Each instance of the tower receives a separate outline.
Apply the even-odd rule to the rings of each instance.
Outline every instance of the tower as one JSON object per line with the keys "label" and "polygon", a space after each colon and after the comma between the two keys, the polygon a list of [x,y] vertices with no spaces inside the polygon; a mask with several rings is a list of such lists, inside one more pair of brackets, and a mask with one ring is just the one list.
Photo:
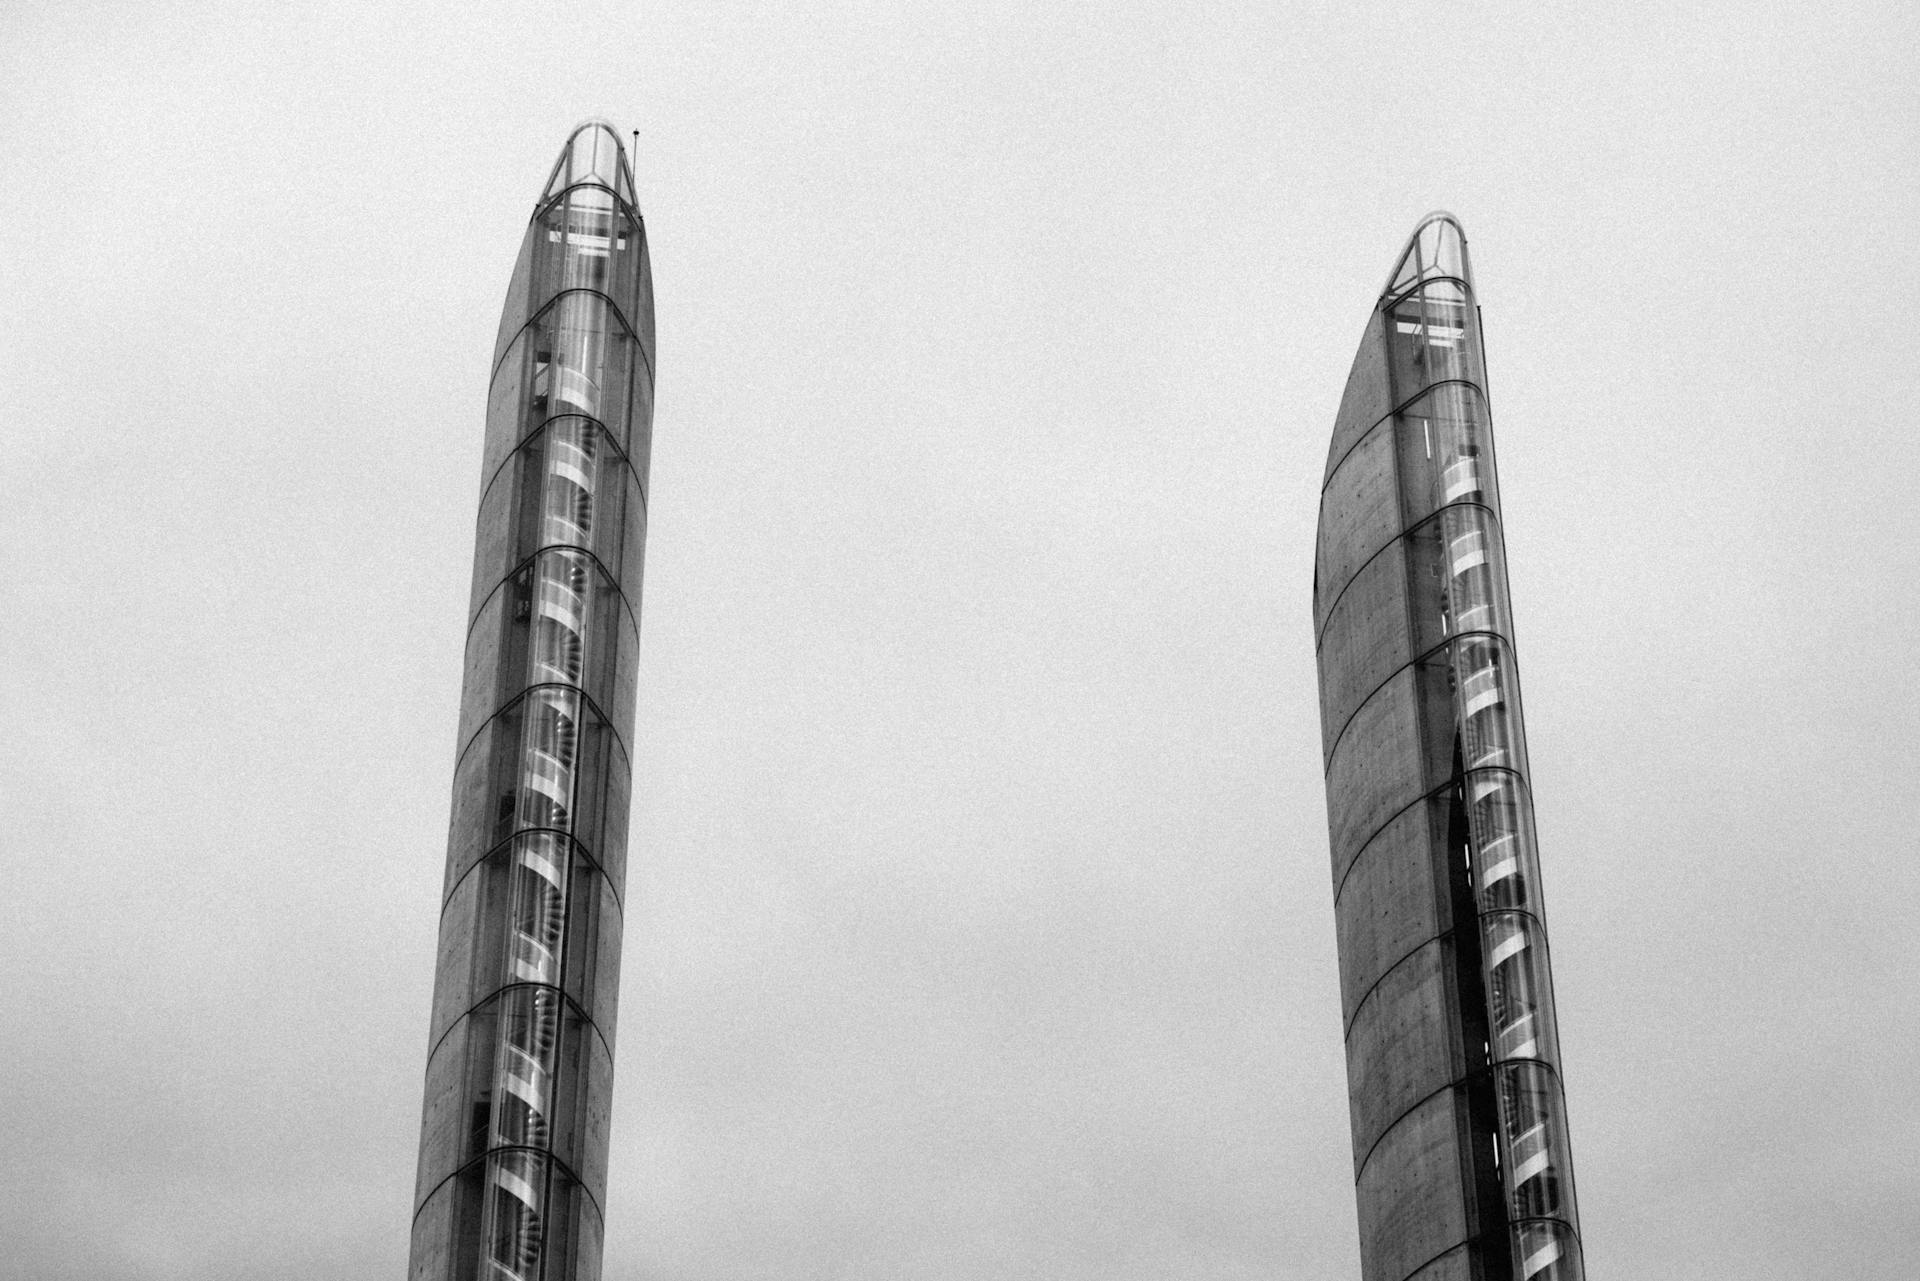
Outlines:
{"label": "tower", "polygon": [[1368,1281],[1577,1281],[1583,1274],[1562,1089],[1479,320],[1464,235],[1456,219],[1437,212],[1417,227],[1370,319],[1337,416],[1321,500],[1313,602],[1363,1277]]}
{"label": "tower", "polygon": [[413,1281],[572,1281],[599,1276],[605,1193],[654,369],[654,324],[648,251],[626,155],[610,125],[590,121],[569,136],[534,213],[512,274],[492,366],[456,766],[433,1003],[409,1274]]}

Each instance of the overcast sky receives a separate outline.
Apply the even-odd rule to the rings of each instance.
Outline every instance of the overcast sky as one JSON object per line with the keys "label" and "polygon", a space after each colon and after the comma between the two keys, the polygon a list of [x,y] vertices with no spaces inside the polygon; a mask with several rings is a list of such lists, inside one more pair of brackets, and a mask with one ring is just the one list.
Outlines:
{"label": "overcast sky", "polygon": [[1368,312],[1407,232],[1436,205],[1461,215],[1479,273],[1586,1252],[1594,1278],[1903,1276],[1920,1261],[1917,1083],[1920,753],[1915,294],[1920,288],[1920,22],[1910,4],[1585,5],[700,4],[13,4],[0,17],[0,527],[7,544],[0,790],[8,805],[0,912],[19,991],[5,1035],[0,1275],[40,1281],[290,1281],[402,1275],[406,1252],[489,358],[509,270],[532,204],[571,125],[596,113],[634,130],[661,318],[631,863],[606,1259],[608,1281],[1341,1281],[1359,1277],[1309,596],[1317,493],[1334,411]]}

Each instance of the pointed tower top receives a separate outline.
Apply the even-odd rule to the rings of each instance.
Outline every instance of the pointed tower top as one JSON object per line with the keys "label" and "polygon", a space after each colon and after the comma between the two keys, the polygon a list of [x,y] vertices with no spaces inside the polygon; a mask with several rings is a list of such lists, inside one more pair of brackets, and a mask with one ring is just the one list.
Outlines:
{"label": "pointed tower top", "polygon": [[1438,278],[1457,278],[1471,291],[1472,281],[1464,231],[1458,219],[1447,211],[1437,210],[1423,218],[1411,236],[1382,294],[1389,298],[1398,296],[1426,280]]}
{"label": "pointed tower top", "polygon": [[584,183],[599,184],[611,189],[624,201],[632,204],[636,200],[631,171],[623,146],[611,123],[594,117],[576,126],[559,156],[542,197],[542,204],[569,187]]}

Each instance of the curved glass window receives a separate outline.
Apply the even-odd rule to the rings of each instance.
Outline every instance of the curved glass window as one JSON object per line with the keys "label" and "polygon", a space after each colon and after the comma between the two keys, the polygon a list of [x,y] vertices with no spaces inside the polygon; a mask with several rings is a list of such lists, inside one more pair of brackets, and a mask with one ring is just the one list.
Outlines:
{"label": "curved glass window", "polygon": [[1479,388],[1456,380],[1432,386],[1397,412],[1400,471],[1399,481],[1404,521],[1410,524],[1450,503],[1476,503],[1497,509],[1498,501],[1488,410]]}
{"label": "curved glass window", "polygon": [[543,554],[535,564],[532,610],[534,627],[533,666],[529,681],[577,684],[582,670],[582,651],[586,636],[592,595],[593,567],[588,556],[564,550]]}
{"label": "curved glass window", "polygon": [[1400,410],[1400,483],[1407,520],[1416,520],[1451,503],[1479,503],[1485,507],[1499,507],[1500,496],[1494,475],[1494,439],[1480,390],[1463,382],[1443,382]]}
{"label": "curved glass window", "polygon": [[616,203],[612,192],[600,186],[574,187],[544,218],[549,244],[565,244],[558,279],[560,288],[606,290],[611,282],[610,266],[616,237],[624,235],[624,227],[616,232]]}
{"label": "curved glass window", "polygon": [[1474,879],[1480,912],[1507,910],[1540,911],[1538,856],[1530,803],[1524,784],[1518,775],[1499,771],[1470,775],[1468,782],[1468,811]]}
{"label": "curved glass window", "polygon": [[1512,632],[1503,554],[1497,517],[1479,505],[1462,504],[1445,507],[1406,533],[1410,607],[1415,649],[1424,652],[1465,633],[1481,632],[1510,637]]}
{"label": "curved glass window", "polygon": [[1495,1078],[1500,1125],[1499,1146],[1502,1171],[1511,1219],[1561,1219],[1571,1222],[1574,1203],[1569,1146],[1557,1079],[1549,1068],[1539,1062],[1521,1062],[1497,1068]]}
{"label": "curved glass window", "polygon": [[531,251],[536,261],[535,274],[539,292],[548,296],[566,289],[592,290],[609,296],[623,315],[631,318],[648,304],[642,284],[642,233],[635,213],[603,186],[590,185],[571,188],[537,215]]}
{"label": "curved glass window", "polygon": [[1391,383],[1396,400],[1403,400],[1434,384],[1457,380],[1482,385],[1477,327],[1472,300],[1464,285],[1455,279],[1436,278],[1387,305],[1385,318]]}
{"label": "curved glass window", "polygon": [[1444,547],[1442,585],[1439,601],[1443,630],[1450,635],[1479,631],[1511,633],[1498,527],[1489,510],[1476,506],[1447,507],[1441,514],[1440,535]]}
{"label": "curved glass window", "polygon": [[588,419],[567,419],[555,422],[546,435],[544,486],[546,490],[541,506],[545,522],[540,541],[546,545],[569,544],[591,549],[594,511],[594,493],[597,481],[595,457],[599,433]]}
{"label": "curved glass window", "polygon": [[1495,1062],[1532,1058],[1558,1063],[1557,1037],[1544,933],[1536,920],[1521,912],[1498,912],[1481,917],[1482,942],[1486,982],[1491,1059]]}
{"label": "curved glass window", "polygon": [[560,980],[561,945],[567,914],[568,869],[572,858],[571,843],[553,831],[537,831],[517,836],[512,853],[512,880],[509,915],[511,937],[507,981],[557,984]]}
{"label": "curved glass window", "polygon": [[489,1160],[487,1172],[488,1194],[486,1223],[484,1233],[490,1266],[487,1281],[535,1281],[544,1250],[546,1232],[545,1213],[548,1174],[547,1161],[535,1151],[511,1150],[497,1153]]}
{"label": "curved glass window", "polygon": [[[595,420],[578,414],[551,418],[526,438],[510,465],[502,470],[483,501],[482,514],[515,531],[511,542],[487,545],[488,571],[498,576],[542,548],[577,547],[596,556],[617,579],[627,559],[631,537],[628,521],[639,521],[639,485],[616,439]],[[506,506],[516,502],[519,513],[509,519]]]}
{"label": "curved glass window", "polygon": [[[1494,638],[1469,635],[1452,646],[1453,680],[1458,711],[1462,761],[1467,771],[1500,768],[1525,772],[1525,750],[1521,726],[1516,674],[1510,652],[1504,643]],[[1478,555],[1469,545],[1465,555]]]}
{"label": "curved glass window", "polygon": [[569,830],[574,800],[574,768],[578,749],[579,695],[575,690],[546,687],[533,690],[525,701],[525,738],[521,762],[519,827]]}
{"label": "curved glass window", "polygon": [[1571,1228],[1564,1223],[1548,1221],[1518,1224],[1513,1232],[1515,1276],[1522,1281],[1583,1281],[1584,1274],[1579,1243]]}
{"label": "curved glass window", "polygon": [[554,416],[576,413],[600,420],[619,442],[626,438],[632,337],[606,297],[600,293],[576,291],[560,294],[550,307],[528,324],[524,352],[529,363],[521,438]]}

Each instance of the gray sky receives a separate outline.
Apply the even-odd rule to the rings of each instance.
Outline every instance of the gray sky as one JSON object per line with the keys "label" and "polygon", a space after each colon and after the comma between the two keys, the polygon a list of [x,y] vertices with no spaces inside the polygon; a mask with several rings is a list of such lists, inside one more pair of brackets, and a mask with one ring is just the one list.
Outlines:
{"label": "gray sky", "polygon": [[1308,593],[1317,490],[1334,408],[1375,292],[1418,216],[1445,205],[1467,225],[1482,294],[1586,1250],[1596,1279],[1902,1275],[1920,1262],[1915,810],[1920,809],[1914,329],[1920,154],[1920,18],[1901,4],[1782,5],[749,5],[633,6],[12,5],[0,25],[0,386],[6,418],[4,688],[5,926],[23,995],[8,1026],[0,1274],[53,1281],[397,1277],[405,1260],[488,361],[511,258],[569,126],[592,113],[641,132],[637,177],[655,254],[660,374],[606,1276],[612,1281],[1232,1281],[1358,1277]]}

